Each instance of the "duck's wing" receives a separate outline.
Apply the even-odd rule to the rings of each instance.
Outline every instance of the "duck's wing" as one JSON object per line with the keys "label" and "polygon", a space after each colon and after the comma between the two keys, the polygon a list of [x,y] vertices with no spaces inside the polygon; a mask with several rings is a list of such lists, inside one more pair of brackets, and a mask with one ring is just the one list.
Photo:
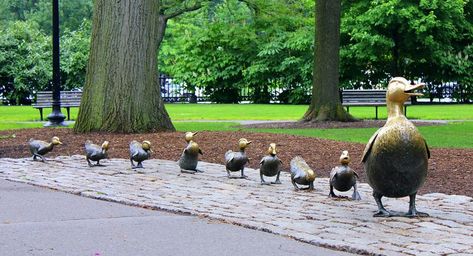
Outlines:
{"label": "duck's wing", "polygon": [[37,140],[31,139],[30,140],[28,144],[29,144],[30,151],[33,153],[37,153],[40,149],[45,147],[46,146],[47,146],[45,142]]}
{"label": "duck's wing", "polygon": [[260,162],[260,165],[263,165],[266,159],[266,157],[263,157]]}
{"label": "duck's wing", "polygon": [[235,156],[234,152],[232,150],[228,150],[225,154],[225,162],[227,163],[232,161]]}
{"label": "duck's wing", "polygon": [[363,153],[362,160],[361,162],[364,163],[371,150],[374,143],[379,133],[382,128],[380,128],[375,132],[369,140],[365,148]]}
{"label": "duck's wing", "polygon": [[85,146],[85,150],[88,156],[91,157],[97,156],[101,151],[102,150],[100,146],[94,144],[88,143],[86,142]]}
{"label": "duck's wing", "polygon": [[424,142],[427,152],[428,159],[430,159],[431,154],[428,146],[426,141],[425,140],[424,138]]}
{"label": "duck's wing", "polygon": [[333,181],[335,178],[336,180],[337,172],[338,167],[335,167],[331,170],[330,175],[330,182],[334,182]]}

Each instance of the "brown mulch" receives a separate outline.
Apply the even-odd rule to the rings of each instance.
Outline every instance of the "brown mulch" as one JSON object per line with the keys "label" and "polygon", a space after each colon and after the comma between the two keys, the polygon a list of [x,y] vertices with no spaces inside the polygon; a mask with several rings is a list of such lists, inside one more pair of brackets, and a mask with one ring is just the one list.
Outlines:
{"label": "brown mulch", "polygon": [[[253,142],[246,150],[251,159],[249,167],[258,168],[260,158],[266,154],[269,143],[274,142],[278,145],[278,155],[284,163],[284,170],[288,170],[290,160],[297,155],[301,155],[316,172],[319,177],[328,177],[331,168],[338,164],[338,160],[342,150],[349,150],[352,160],[351,166],[360,174],[361,182],[366,182],[366,176],[360,161],[365,144],[340,142],[322,139],[280,134],[255,133],[239,131],[240,132],[200,132],[195,138],[201,147],[204,154],[200,159],[204,161],[223,164],[224,153],[229,149],[236,150],[238,138],[245,137]],[[155,133],[145,134],[114,134],[104,133],[74,134],[72,129],[23,129],[25,130],[5,131],[0,131],[0,157],[8,157],[17,158],[30,156],[27,146],[27,141],[31,138],[49,140],[53,136],[58,136],[64,144],[54,149],[47,157],[62,155],[84,154],[84,142],[88,139],[100,145],[105,139],[110,142],[109,158],[129,158],[128,145],[131,140],[150,140],[154,151],[153,158],[172,160],[177,160],[185,146],[184,136],[182,132]],[[473,187],[470,182],[473,175],[473,168],[471,164],[473,157],[473,149],[431,149],[431,158],[429,162],[429,173],[426,182],[420,191],[421,194],[436,192],[473,196]],[[10,137],[14,133],[14,138]]]}

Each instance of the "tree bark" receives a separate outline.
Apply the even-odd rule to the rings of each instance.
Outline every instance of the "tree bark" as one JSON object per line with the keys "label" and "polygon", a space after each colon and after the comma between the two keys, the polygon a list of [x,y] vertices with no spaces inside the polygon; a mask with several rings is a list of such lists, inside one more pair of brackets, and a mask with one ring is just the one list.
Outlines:
{"label": "tree bark", "polygon": [[131,133],[165,131],[175,131],[174,127],[164,106],[158,82],[157,56],[158,36],[158,3],[153,0],[124,0],[120,1],[96,0],[94,4],[94,12],[90,54],[87,70],[86,80],[77,122],[74,128],[75,132],[82,132],[101,131]]}
{"label": "tree bark", "polygon": [[313,74],[314,74],[311,104],[303,117],[303,121],[327,121],[331,120],[342,121],[353,121],[354,119],[351,115],[347,113],[341,104],[340,100],[338,84],[339,84],[339,56],[340,32],[341,0],[316,0],[316,17],[315,60]]}

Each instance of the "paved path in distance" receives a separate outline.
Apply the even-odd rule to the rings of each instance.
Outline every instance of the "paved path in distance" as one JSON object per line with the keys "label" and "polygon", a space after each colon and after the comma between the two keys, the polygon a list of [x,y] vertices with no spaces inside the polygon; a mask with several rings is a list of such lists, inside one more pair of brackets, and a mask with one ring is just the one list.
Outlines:
{"label": "paved path in distance", "polygon": [[[371,196],[371,188],[366,184],[359,185],[362,201],[334,200],[328,198],[328,178],[316,178],[315,191],[294,191],[288,173],[283,173],[281,179],[284,184],[267,186],[259,185],[259,171],[248,168],[245,172],[249,179],[228,179],[223,165],[201,162],[198,167],[206,172],[195,174],[181,174],[175,162],[155,159],[144,162],[145,169],[138,172],[131,170],[128,159],[112,159],[103,161],[106,167],[88,168],[83,155],[51,159],[47,163],[35,162],[30,159],[0,159],[0,177],[9,180],[43,186],[83,196],[151,208],[191,214],[241,226],[290,237],[294,239],[316,245],[354,253],[381,255],[473,255],[473,201],[471,197],[436,193],[417,197],[417,209],[431,214],[430,218],[372,218],[377,206]],[[391,210],[408,211],[408,198],[384,200],[386,208]],[[350,195],[350,192],[340,194]]]}

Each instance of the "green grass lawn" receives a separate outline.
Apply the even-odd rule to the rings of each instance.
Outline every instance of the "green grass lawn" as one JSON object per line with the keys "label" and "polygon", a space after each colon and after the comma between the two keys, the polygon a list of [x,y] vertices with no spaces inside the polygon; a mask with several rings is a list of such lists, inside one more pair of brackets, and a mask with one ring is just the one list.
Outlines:
{"label": "green grass lawn", "polygon": [[[307,109],[308,105],[248,104],[166,104],[166,107],[173,121],[192,120],[297,120],[301,118]],[[407,111],[409,119],[446,120],[473,120],[473,104],[467,105],[425,105],[409,106]],[[0,106],[0,122],[12,121],[16,122],[29,121],[39,121],[39,111],[30,106]],[[356,118],[365,119],[374,119],[375,115],[375,107],[350,107],[350,111]],[[379,114],[380,119],[386,119],[386,111],[385,107],[379,107]],[[71,118],[76,119],[79,108],[71,108]],[[45,118],[51,111],[51,109],[45,109],[44,114]],[[64,108],[62,113],[66,113]]]}
{"label": "green grass lawn", "polygon": [[[424,126],[418,127],[430,147],[453,148],[473,148],[473,127],[473,121],[467,122],[454,122],[446,125],[430,126]],[[253,129],[254,131],[265,132],[289,134],[311,137],[316,137],[334,140],[355,142],[362,143],[367,143],[367,142],[377,129],[378,128],[345,128],[341,129]]]}
{"label": "green grass lawn", "polygon": [[[229,120],[299,120],[308,106],[295,105],[273,105],[237,104],[167,104],[166,106],[177,130],[182,131],[230,131],[241,130],[237,123]],[[431,126],[418,127],[431,147],[473,148],[473,121],[455,122],[445,125]],[[317,137],[335,140],[366,143],[377,128],[353,128],[351,129],[243,129],[248,131],[290,134],[311,137]],[[408,106],[408,116],[412,119],[473,120],[473,105],[434,105],[428,106]],[[42,122],[33,122],[39,120],[39,111],[29,106],[10,107],[0,106],[0,130],[4,130],[42,127]],[[374,107],[351,107],[350,112],[359,118],[374,118]],[[77,108],[71,110],[71,116],[74,120],[77,115]],[[385,118],[385,108],[380,108],[380,117]],[[206,122],[197,120],[219,120],[219,122]],[[44,115],[46,116],[50,113],[51,109],[46,109]]]}
{"label": "green grass lawn", "polygon": [[[431,126],[420,126],[419,129],[430,147],[437,148],[473,148],[473,124],[472,120],[467,122],[453,122],[445,125]],[[338,129],[242,129],[246,131],[276,133],[289,134],[310,137],[315,137],[341,141],[345,141],[361,143],[366,143],[378,128],[342,128]],[[175,126],[178,131],[232,131],[241,130],[237,123],[229,122],[174,122]]]}

